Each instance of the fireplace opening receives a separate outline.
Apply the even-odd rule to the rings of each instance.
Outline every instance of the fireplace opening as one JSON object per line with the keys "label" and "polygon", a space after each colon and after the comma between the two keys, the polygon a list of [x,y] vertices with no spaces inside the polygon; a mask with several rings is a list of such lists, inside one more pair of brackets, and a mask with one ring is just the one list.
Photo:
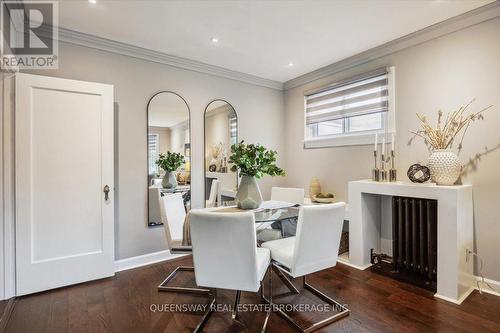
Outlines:
{"label": "fireplace opening", "polygon": [[386,219],[390,219],[390,223],[384,223],[392,225],[390,248],[381,248],[380,254],[371,249],[370,255],[373,271],[396,279],[405,281],[435,292],[437,287],[437,200],[406,197],[393,196],[391,201],[392,215],[386,215]]}

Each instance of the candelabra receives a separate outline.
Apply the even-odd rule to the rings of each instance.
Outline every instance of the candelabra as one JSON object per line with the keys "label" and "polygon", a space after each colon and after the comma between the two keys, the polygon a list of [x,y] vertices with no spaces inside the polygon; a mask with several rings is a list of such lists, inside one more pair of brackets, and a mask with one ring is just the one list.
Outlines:
{"label": "candelabra", "polygon": [[394,150],[391,150],[391,168],[389,171],[389,181],[392,182],[396,182],[397,180],[397,172],[395,168],[395,154]]}
{"label": "candelabra", "polygon": [[380,181],[380,171],[377,166],[377,150],[375,150],[373,151],[374,157],[374,167],[372,171],[372,180],[377,182]]}
{"label": "candelabra", "polygon": [[385,155],[386,154],[382,153],[381,158],[381,163],[380,176],[380,180],[381,182],[385,182],[388,181],[388,172],[389,171],[385,170]]}

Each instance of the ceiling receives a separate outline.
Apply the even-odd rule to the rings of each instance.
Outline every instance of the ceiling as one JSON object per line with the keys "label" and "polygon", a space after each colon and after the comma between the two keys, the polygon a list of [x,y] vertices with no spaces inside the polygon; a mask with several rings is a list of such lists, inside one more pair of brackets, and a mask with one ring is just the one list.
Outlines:
{"label": "ceiling", "polygon": [[[205,63],[280,82],[284,82],[309,72],[476,8],[491,2],[493,0],[474,0],[465,1],[451,0],[387,1],[383,0],[361,1],[212,1],[122,1],[99,0],[93,5],[86,0],[59,2],[59,23],[61,27]],[[217,44],[211,41],[212,37],[218,38]]]}

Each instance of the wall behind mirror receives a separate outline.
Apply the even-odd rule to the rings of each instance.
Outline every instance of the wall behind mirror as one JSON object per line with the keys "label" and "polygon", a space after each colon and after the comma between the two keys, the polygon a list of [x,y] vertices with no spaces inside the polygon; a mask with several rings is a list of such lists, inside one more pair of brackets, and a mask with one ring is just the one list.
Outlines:
{"label": "wall behind mirror", "polygon": [[233,204],[235,199],[238,183],[238,177],[237,172],[231,172],[231,166],[228,162],[231,150],[231,145],[238,142],[238,121],[236,112],[232,105],[225,101],[218,99],[208,104],[205,110],[205,118],[204,122],[205,132],[205,205],[207,207],[214,207]]}
{"label": "wall behind mirror", "polygon": [[[147,107],[148,131],[147,135],[148,155],[148,226],[162,225],[160,210],[160,197],[174,193],[182,193],[186,212],[190,207],[190,115],[190,111],[187,103],[182,97],[175,93],[167,91],[156,93],[149,101]],[[169,173],[170,167],[159,162],[169,157],[169,153],[180,154],[184,159],[178,163],[179,167]]]}

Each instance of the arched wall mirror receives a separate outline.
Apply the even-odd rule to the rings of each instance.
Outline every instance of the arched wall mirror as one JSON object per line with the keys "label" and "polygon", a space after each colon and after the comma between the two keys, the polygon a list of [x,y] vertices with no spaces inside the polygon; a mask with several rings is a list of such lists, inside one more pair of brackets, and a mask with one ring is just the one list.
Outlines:
{"label": "arched wall mirror", "polygon": [[181,192],[186,212],[190,207],[190,110],[185,100],[178,94],[168,91],[163,91],[154,95],[149,101],[147,107],[147,114],[148,128],[147,139],[148,161],[148,226],[162,225],[159,197]]}
{"label": "arched wall mirror", "polygon": [[233,204],[235,199],[238,183],[238,177],[237,172],[232,172],[231,167],[228,162],[231,149],[231,145],[238,142],[238,122],[236,112],[232,105],[223,100],[218,99],[209,103],[205,110],[204,126],[205,152],[205,207],[214,207]]}

